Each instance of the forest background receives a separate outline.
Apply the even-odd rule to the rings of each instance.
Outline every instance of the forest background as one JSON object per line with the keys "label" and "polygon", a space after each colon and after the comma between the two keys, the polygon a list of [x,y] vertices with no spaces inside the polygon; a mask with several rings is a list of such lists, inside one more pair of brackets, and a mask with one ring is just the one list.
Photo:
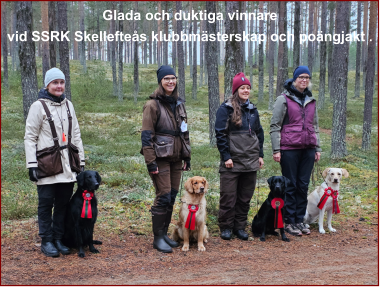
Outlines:
{"label": "forest background", "polygon": [[[369,224],[378,213],[378,97],[374,97],[378,92],[378,2],[363,1],[341,2],[270,2],[262,1],[194,2],[190,1],[166,2],[105,2],[1,1],[2,82],[1,87],[1,196],[2,238],[14,238],[14,232],[23,221],[33,222],[33,232],[19,230],[23,236],[38,243],[36,186],[29,181],[25,164],[24,142],[25,122],[29,106],[37,99],[38,90],[43,87],[44,74],[50,67],[59,66],[66,75],[66,94],[73,102],[80,125],[86,158],[86,169],[95,169],[101,174],[103,181],[98,193],[100,214],[95,232],[117,234],[122,241],[132,233],[139,235],[151,235],[150,207],[153,202],[154,192],[143,157],[140,153],[141,139],[142,107],[157,86],[156,71],[161,64],[170,64],[177,70],[180,97],[186,98],[192,151],[191,171],[183,173],[183,180],[195,175],[205,176],[209,182],[207,223],[212,236],[218,236],[217,218],[219,198],[219,153],[215,146],[214,125],[216,111],[222,101],[230,95],[232,76],[243,70],[252,83],[251,100],[257,105],[265,133],[264,154],[265,167],[258,174],[258,188],[252,200],[249,215],[249,223],[269,192],[266,181],[271,175],[281,175],[280,166],[272,160],[269,127],[274,99],[281,93],[284,80],[291,77],[294,69],[299,65],[308,65],[312,73],[312,95],[317,98],[321,139],[322,155],[317,171],[332,166],[346,168],[351,176],[343,182],[339,197],[342,213],[334,218],[336,226],[343,217],[360,217]],[[114,35],[118,31],[131,34],[135,31],[149,35],[153,32],[168,34],[172,31],[197,34],[201,31],[235,34],[244,32],[271,35],[289,32],[294,34],[343,33],[364,33],[366,41],[335,44],[331,42],[305,42],[301,44],[297,38],[287,42],[272,42],[268,38],[263,42],[180,42],[142,41],[113,42],[101,41],[37,41],[9,41],[7,33],[49,31],[85,31],[98,34],[101,30]],[[104,10],[116,10],[125,14],[132,10],[145,14],[168,11],[171,15],[177,11],[202,11],[227,13],[238,10],[245,12],[272,12],[278,14],[277,21],[231,20],[224,16],[224,21],[176,21],[172,19],[160,21],[105,21],[102,16]],[[322,182],[321,174],[315,170],[309,191]]]}

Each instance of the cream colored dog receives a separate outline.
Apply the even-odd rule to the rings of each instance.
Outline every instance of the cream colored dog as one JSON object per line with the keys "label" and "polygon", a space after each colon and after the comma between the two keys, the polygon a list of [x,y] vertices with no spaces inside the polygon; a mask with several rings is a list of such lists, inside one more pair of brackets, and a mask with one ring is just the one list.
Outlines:
{"label": "cream colored dog", "polygon": [[[198,244],[198,251],[206,251],[203,243],[208,241],[209,235],[206,224],[206,203],[205,194],[208,188],[208,181],[203,177],[196,176],[188,179],[184,185],[185,191],[181,200],[182,202],[179,214],[179,219],[175,227],[173,234],[173,239],[176,241],[183,240],[184,242],[182,249],[184,251],[189,251],[189,240],[197,240]],[[198,209],[195,213],[195,222],[193,217],[189,214],[191,209],[195,210]],[[185,227],[188,220],[189,228]],[[193,225],[194,230],[190,230]]]}
{"label": "cream colored dog", "polygon": [[329,187],[334,191],[339,191],[339,186],[343,176],[347,178],[349,174],[346,169],[336,168],[326,168],[322,174],[325,179],[321,186],[317,187],[308,197],[308,201],[307,210],[304,219],[304,224],[309,224],[315,222],[319,217],[319,232],[322,234],[326,233],[323,227],[324,212],[327,211],[327,218],[328,228],[332,233],[337,231],[332,227],[331,222],[333,211],[333,200],[331,196],[328,196],[328,198],[322,209],[318,209],[318,205],[321,199],[325,192],[325,189]]}

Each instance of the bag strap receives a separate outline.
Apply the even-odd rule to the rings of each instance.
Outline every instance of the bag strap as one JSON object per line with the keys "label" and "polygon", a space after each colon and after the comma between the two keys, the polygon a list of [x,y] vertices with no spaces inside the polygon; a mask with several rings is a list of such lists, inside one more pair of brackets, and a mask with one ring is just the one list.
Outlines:
{"label": "bag strap", "polygon": [[48,121],[50,126],[53,138],[54,144],[54,146],[59,147],[59,143],[58,138],[56,131],[56,130],[53,119],[52,119],[50,111],[47,106],[44,100],[39,100],[41,103],[44,109],[47,116]]}
{"label": "bag strap", "polygon": [[69,106],[68,101],[66,101],[67,110],[69,123],[68,136],[68,144],[72,143],[71,142],[72,134],[72,118]]}

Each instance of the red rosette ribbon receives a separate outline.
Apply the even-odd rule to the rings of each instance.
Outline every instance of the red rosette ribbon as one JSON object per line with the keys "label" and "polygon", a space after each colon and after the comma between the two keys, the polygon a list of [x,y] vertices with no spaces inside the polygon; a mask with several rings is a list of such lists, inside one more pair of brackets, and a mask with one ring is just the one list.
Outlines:
{"label": "red rosette ribbon", "polygon": [[333,191],[333,194],[332,192],[331,196],[333,200],[333,212],[336,214],[340,213],[340,211],[338,203],[338,191]]}
{"label": "red rosette ribbon", "polygon": [[198,205],[188,205],[189,212],[188,215],[185,225],[185,228],[192,230],[195,230],[196,216],[196,212],[198,211],[199,207]]}
{"label": "red rosette ribbon", "polygon": [[84,191],[82,194],[83,200],[84,198],[83,204],[81,216],[81,218],[92,218],[91,200],[93,198],[94,194],[94,193],[90,191],[84,190]]}
{"label": "red rosette ribbon", "polygon": [[324,193],[321,198],[317,206],[318,208],[322,210],[324,206],[327,201],[329,196],[333,196],[331,195],[335,192],[334,191],[331,187],[327,187],[329,188],[326,188]]}
{"label": "red rosette ribbon", "polygon": [[283,222],[282,213],[281,209],[283,208],[284,204],[284,202],[282,198],[274,198],[273,200],[272,198],[271,205],[274,210],[275,208],[275,213],[274,228],[282,228],[284,227]]}

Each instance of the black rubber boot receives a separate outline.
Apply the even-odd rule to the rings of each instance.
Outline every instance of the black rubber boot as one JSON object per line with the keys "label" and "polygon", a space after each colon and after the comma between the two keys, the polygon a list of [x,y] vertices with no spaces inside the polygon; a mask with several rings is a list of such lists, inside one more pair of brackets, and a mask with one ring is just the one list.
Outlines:
{"label": "black rubber boot", "polygon": [[42,240],[41,246],[41,250],[46,256],[51,257],[57,257],[59,256],[59,252],[54,245],[53,242],[49,241]]}
{"label": "black rubber boot", "polygon": [[168,230],[171,220],[173,210],[173,206],[169,205],[169,206],[167,209],[166,219],[165,223],[164,234],[164,238],[167,244],[172,247],[174,248],[179,246],[179,243],[169,238],[167,234]]}
{"label": "black rubber boot", "polygon": [[66,255],[70,254],[70,252],[69,248],[64,245],[63,244],[60,239],[59,241],[58,239],[54,241],[54,244],[55,246],[61,254]]}
{"label": "black rubber boot", "polygon": [[166,208],[163,209],[152,206],[151,210],[152,212],[152,223],[154,238],[153,244],[153,248],[154,248],[161,252],[166,253],[170,253],[172,252],[172,248],[167,244],[164,237],[165,233],[165,224],[167,213],[167,212]]}

